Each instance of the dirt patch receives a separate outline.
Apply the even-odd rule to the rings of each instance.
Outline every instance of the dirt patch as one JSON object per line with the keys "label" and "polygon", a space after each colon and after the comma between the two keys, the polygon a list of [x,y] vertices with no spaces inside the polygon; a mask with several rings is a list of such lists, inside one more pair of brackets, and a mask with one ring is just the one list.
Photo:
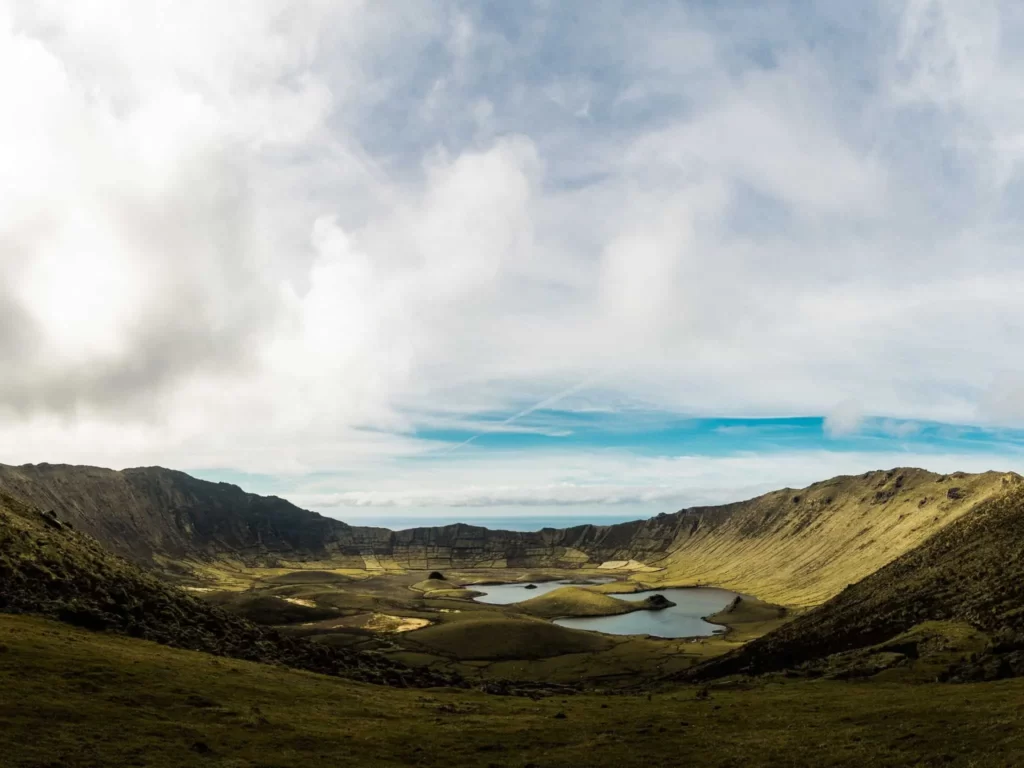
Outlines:
{"label": "dirt patch", "polygon": [[306,599],[298,598],[287,597],[283,597],[279,598],[287,602],[292,604],[306,607],[313,608],[317,607],[317,605],[314,601]]}
{"label": "dirt patch", "polygon": [[622,561],[606,561],[601,563],[598,568],[604,570],[613,570],[636,571],[650,572],[660,570],[633,559]]}
{"label": "dirt patch", "polygon": [[427,619],[406,617],[377,613],[373,613],[363,625],[363,628],[380,633],[395,633],[408,632],[429,626],[433,623]]}

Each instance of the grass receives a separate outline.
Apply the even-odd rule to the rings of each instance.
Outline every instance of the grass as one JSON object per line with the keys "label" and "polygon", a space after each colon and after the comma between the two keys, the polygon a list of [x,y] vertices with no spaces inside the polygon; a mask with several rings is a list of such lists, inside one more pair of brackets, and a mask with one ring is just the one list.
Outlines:
{"label": "grass", "polygon": [[330,584],[345,583],[351,581],[352,577],[331,571],[309,570],[297,570],[271,576],[265,579],[269,582],[279,584]]}
{"label": "grass", "polygon": [[235,615],[257,624],[270,626],[314,622],[337,617],[341,615],[337,609],[291,602],[288,600],[302,600],[302,597],[255,594],[247,592],[218,592],[203,595],[203,599]]}
{"label": "grass", "polygon": [[86,632],[37,618],[0,615],[0,754],[5,768],[139,766],[162,768],[197,765],[237,768],[313,768],[319,766],[573,766],[778,766],[1010,766],[1024,763],[1024,680],[964,685],[893,685],[819,681],[764,685],[748,689],[711,689],[706,699],[697,697],[700,689],[683,686],[664,694],[555,696],[537,700],[492,696],[470,691],[393,689],[163,647],[148,642]]}
{"label": "grass", "polygon": [[[150,640],[177,647],[268,663],[287,664],[298,668],[398,684],[434,685],[440,682],[430,670],[410,670],[375,654],[362,653],[354,649],[331,647],[263,627],[222,610],[200,597],[166,585],[163,580],[104,550],[93,538],[80,534],[47,513],[0,494],[0,611],[50,616],[78,626]],[[334,611],[289,603],[274,597],[256,596],[256,602],[272,602],[271,618],[280,617],[279,605],[303,615],[331,615]]]}
{"label": "grass", "polygon": [[610,648],[613,643],[600,634],[568,629],[542,621],[501,616],[475,618],[432,626],[409,634],[402,643],[407,647],[416,648],[462,661],[509,659],[529,660],[567,654],[592,653]]}
{"label": "grass", "polygon": [[810,607],[820,604],[919,545],[982,504],[1006,491],[1005,475],[998,473],[939,475],[917,469],[895,469],[827,480],[800,490],[784,489],[737,504],[699,509],[684,514],[683,531],[663,557],[645,559],[663,570],[638,575],[637,579],[660,586],[701,584],[718,586],[791,607]]}
{"label": "grass", "polygon": [[[497,653],[480,650],[481,642],[495,642],[497,620],[525,621],[535,618],[523,610],[524,603],[505,605],[480,604],[467,599],[476,593],[461,588],[420,592],[410,588],[423,581],[423,572],[379,574],[342,582],[297,584],[284,573],[275,570],[269,577],[255,581],[251,590],[236,594],[244,602],[255,595],[297,598],[315,603],[318,608],[335,608],[342,617],[290,630],[332,646],[380,652],[401,664],[455,673],[473,680],[512,680],[526,684],[547,683],[633,689],[656,684],[668,674],[679,673],[704,660],[737,648],[741,643],[781,623],[780,609],[746,597],[741,607],[714,621],[730,626],[730,633],[696,640],[667,640],[607,635],[597,649],[566,641],[563,628],[550,629],[536,619],[525,625],[514,636],[503,638]],[[396,635],[371,631],[379,615],[431,621],[437,628],[426,634],[419,630]],[[522,582],[591,577],[602,574],[548,569],[543,572],[509,569],[506,580]],[[568,593],[587,602],[616,599],[603,593],[609,588],[627,592],[636,591],[634,582],[620,581],[609,584],[572,587]],[[478,582],[494,574],[492,570],[447,571],[445,583],[451,587]],[[550,615],[567,615],[580,605],[554,607]],[[457,625],[469,621],[484,621],[470,631]],[[205,593],[207,600],[223,599],[215,593]],[[552,647],[565,649],[565,653],[550,655]],[[637,609],[641,604],[616,602]],[[270,619],[280,619],[281,613],[271,613]],[[424,636],[431,644],[419,642]]]}
{"label": "grass", "polygon": [[459,587],[445,580],[435,579],[426,579],[410,585],[412,590],[424,593],[435,591],[446,591]]}
{"label": "grass", "polygon": [[[763,673],[802,667],[814,674],[833,674],[847,659],[861,666],[865,652],[897,653],[908,663],[930,655],[938,647],[957,640],[951,636],[937,643],[927,639],[927,628],[971,625],[976,635],[987,637],[982,648],[964,648],[942,675],[959,681],[1024,676],[1024,556],[1024,484],[1017,479],[999,495],[985,501],[972,512],[937,533],[925,543],[848,588],[820,608],[798,616],[779,629],[753,641],[741,649],[703,667],[702,672],[714,676],[739,672]],[[890,657],[878,661],[900,662]]]}

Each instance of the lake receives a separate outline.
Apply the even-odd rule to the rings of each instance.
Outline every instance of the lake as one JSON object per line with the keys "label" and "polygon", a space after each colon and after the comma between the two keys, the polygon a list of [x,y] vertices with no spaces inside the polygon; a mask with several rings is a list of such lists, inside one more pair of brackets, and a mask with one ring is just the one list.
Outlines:
{"label": "lake", "polygon": [[[557,619],[553,623],[566,627],[618,635],[644,634],[665,638],[709,636],[723,631],[723,627],[704,621],[701,617],[713,614],[727,607],[737,595],[727,590],[708,587],[692,588],[670,588],[611,596],[628,601],[640,601],[654,594],[660,594],[677,605],[658,611],[645,610],[613,616]],[[511,584],[472,586],[474,590],[487,593],[475,600],[486,603],[505,605],[516,603],[574,583],[570,579],[550,582],[539,582],[536,589],[526,590],[524,584]],[[603,583],[615,580],[607,578],[591,580]]]}

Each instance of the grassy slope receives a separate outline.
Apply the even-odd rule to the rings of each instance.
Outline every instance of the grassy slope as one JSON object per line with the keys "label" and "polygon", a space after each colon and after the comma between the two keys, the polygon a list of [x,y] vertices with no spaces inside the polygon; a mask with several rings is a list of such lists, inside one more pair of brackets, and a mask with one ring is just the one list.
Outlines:
{"label": "grassy slope", "polygon": [[341,612],[336,609],[317,605],[311,606],[288,601],[296,599],[284,596],[246,592],[219,592],[203,595],[204,601],[259,625],[274,626],[321,621],[341,616]]}
{"label": "grassy slope", "polygon": [[163,580],[104,550],[97,542],[33,508],[0,494],[0,612],[41,614],[90,629],[109,631],[171,645],[239,658],[283,664],[311,670],[397,684],[436,684],[442,680],[426,671],[409,670],[378,655],[337,649],[280,634],[228,613],[196,597],[165,584]]}
{"label": "grassy slope", "polygon": [[[948,674],[964,680],[1024,675],[1024,482],[1011,482],[1004,493],[988,501],[917,548],[839,594],[834,599],[742,649],[705,666],[704,674],[728,674],[738,671],[764,672],[793,667],[832,655],[876,646],[879,653],[898,653],[910,658],[921,655],[920,642],[890,642],[926,622],[972,627],[975,633],[990,639],[987,647],[956,662]],[[941,638],[946,646],[956,638]]]}
{"label": "grassy slope", "polygon": [[910,550],[987,499],[1003,492],[1005,475],[997,473],[943,476],[915,469],[902,469],[850,477],[839,477],[798,490],[783,490],[734,505],[683,512],[690,524],[684,525],[668,556],[653,562],[666,570],[638,577],[651,583],[706,583],[753,595],[770,602],[794,606],[809,606],[821,603]]}
{"label": "grassy slope", "polygon": [[142,641],[85,632],[37,618],[0,615],[0,749],[4,768],[98,768],[115,765],[167,768],[194,765],[240,768],[309,768],[313,766],[573,766],[828,766],[991,766],[1024,764],[1024,732],[1018,727],[1024,681],[957,686],[902,686],[824,682],[771,685],[749,690],[713,690],[709,700],[698,700],[692,687],[652,696],[575,696],[528,700],[461,691],[393,689],[173,649]]}

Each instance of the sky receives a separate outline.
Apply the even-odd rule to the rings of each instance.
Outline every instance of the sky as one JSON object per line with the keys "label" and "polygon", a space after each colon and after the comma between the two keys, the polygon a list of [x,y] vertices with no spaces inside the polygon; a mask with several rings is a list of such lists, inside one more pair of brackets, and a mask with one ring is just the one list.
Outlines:
{"label": "sky", "polygon": [[839,3],[379,0],[373,2],[0,0],[0,462],[172,467],[279,496],[341,519],[398,526],[462,520],[528,528],[552,521],[632,519],[876,468],[919,466],[938,471],[1024,470],[1024,216],[1024,7],[1012,2],[925,0]]}

